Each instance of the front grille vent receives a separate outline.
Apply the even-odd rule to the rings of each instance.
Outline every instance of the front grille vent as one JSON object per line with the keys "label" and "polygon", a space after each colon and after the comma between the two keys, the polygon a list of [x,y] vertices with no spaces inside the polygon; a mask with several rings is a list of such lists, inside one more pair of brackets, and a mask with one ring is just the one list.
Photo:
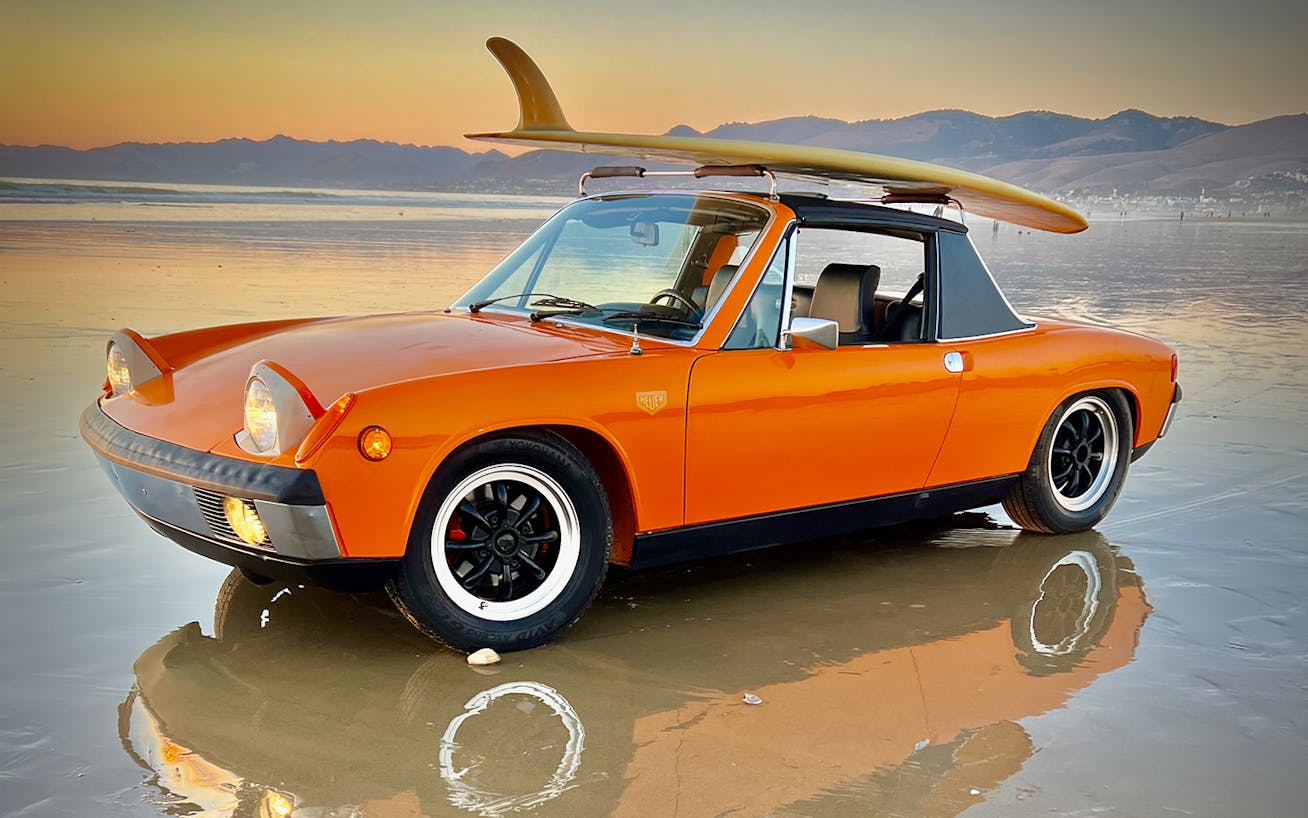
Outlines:
{"label": "front grille vent", "polygon": [[224,495],[219,494],[202,488],[193,487],[193,491],[202,515],[209,529],[216,538],[222,541],[244,547],[252,547],[268,550],[274,550],[270,538],[258,546],[252,546],[238,536],[228,521],[223,507]]}

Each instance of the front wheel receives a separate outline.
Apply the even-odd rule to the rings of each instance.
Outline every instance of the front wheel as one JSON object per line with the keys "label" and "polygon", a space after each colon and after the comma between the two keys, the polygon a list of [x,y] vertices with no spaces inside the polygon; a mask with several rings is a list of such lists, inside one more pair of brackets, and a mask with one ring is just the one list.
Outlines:
{"label": "front wheel", "polygon": [[437,472],[423,500],[400,569],[386,588],[400,612],[422,631],[450,647],[468,652],[487,646],[499,650],[521,650],[547,643],[574,622],[593,599],[603,581],[611,551],[611,518],[603,486],[581,453],[558,435],[542,432],[482,440],[454,454]]}
{"label": "front wheel", "polygon": [[1028,465],[1003,502],[1004,509],[1013,520],[1024,529],[1046,533],[1069,533],[1089,529],[1103,518],[1119,496],[1129,464],[1133,439],[1132,416],[1126,399],[1121,392],[1113,390],[1076,396],[1066,400],[1056,409],[1043,429]]}

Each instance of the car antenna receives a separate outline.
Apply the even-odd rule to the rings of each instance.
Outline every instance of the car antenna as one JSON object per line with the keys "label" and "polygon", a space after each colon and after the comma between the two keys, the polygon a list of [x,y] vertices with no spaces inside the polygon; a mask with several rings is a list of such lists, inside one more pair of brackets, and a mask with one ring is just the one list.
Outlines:
{"label": "car antenna", "polygon": [[629,355],[637,356],[641,355],[643,351],[640,345],[639,335],[638,331],[639,325],[639,320],[633,322],[633,328],[632,345],[629,351]]}

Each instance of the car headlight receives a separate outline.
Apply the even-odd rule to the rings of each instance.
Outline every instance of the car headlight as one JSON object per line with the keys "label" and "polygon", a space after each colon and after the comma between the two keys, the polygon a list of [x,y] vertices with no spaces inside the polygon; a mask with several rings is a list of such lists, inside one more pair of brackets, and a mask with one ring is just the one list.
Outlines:
{"label": "car headlight", "polygon": [[161,356],[147,340],[132,330],[126,329],[113,333],[106,347],[106,371],[111,396],[123,395],[158,378],[169,368]]}
{"label": "car headlight", "polygon": [[112,394],[116,396],[127,393],[132,390],[131,376],[126,357],[118,345],[110,340],[107,351],[107,375]]}
{"label": "car headlight", "polygon": [[294,448],[303,440],[317,418],[324,414],[324,410],[305,384],[283,367],[267,360],[255,364],[246,380],[243,407],[243,427],[236,437],[236,442],[243,450],[255,455],[277,455]]}
{"label": "car headlight", "polygon": [[259,451],[266,452],[273,450],[277,443],[277,410],[270,390],[261,378],[255,377],[249,380],[246,387],[244,406],[244,426]]}

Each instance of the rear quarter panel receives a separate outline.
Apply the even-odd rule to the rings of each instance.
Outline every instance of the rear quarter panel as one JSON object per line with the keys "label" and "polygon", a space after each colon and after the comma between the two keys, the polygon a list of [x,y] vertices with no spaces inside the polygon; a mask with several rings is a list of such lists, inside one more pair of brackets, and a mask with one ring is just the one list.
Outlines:
{"label": "rear quarter panel", "polygon": [[966,362],[956,411],[943,447],[927,482],[930,487],[1024,471],[1044,425],[1062,400],[1082,392],[1112,388],[1125,389],[1135,407],[1134,447],[1156,440],[1171,400],[1170,360],[1173,350],[1159,342],[1129,332],[1040,318],[1034,330],[966,342],[947,342],[942,345],[963,353]]}

